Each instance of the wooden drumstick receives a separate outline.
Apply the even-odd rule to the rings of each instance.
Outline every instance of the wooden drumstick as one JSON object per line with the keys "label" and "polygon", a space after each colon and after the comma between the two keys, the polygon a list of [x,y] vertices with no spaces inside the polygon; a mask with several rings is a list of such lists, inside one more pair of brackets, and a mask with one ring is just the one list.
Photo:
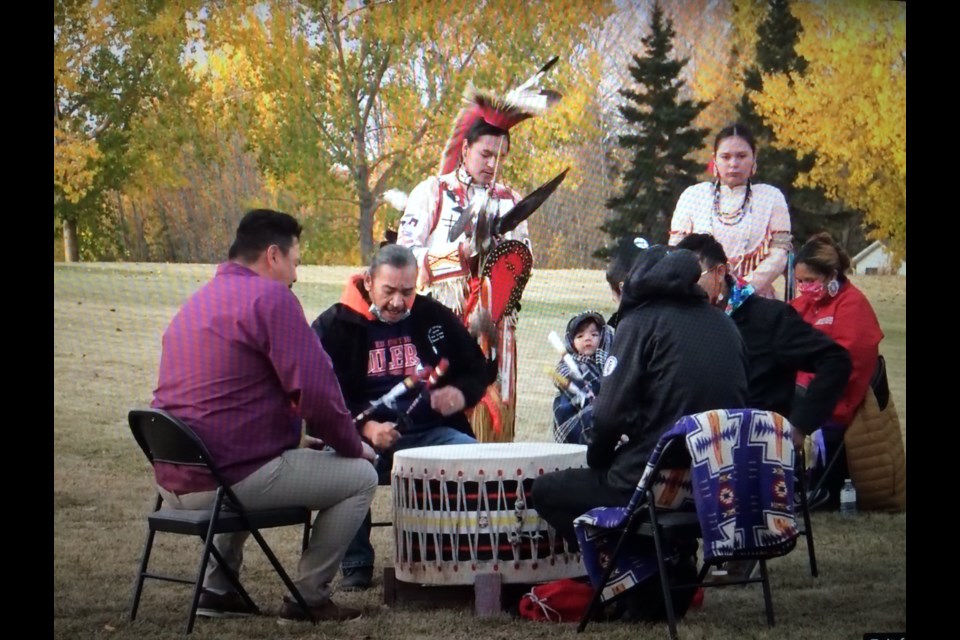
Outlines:
{"label": "wooden drumstick", "polygon": [[426,367],[416,373],[406,377],[404,380],[397,384],[385,394],[378,399],[371,402],[370,406],[354,418],[355,422],[359,422],[367,418],[377,407],[382,406],[393,407],[397,399],[407,391],[413,389],[431,376],[433,372],[432,368]]}
{"label": "wooden drumstick", "polygon": [[419,403],[422,398],[427,395],[430,390],[435,387],[438,382],[445,374],[449,366],[449,362],[446,358],[442,358],[428,377],[421,394],[416,397],[406,411],[406,415],[410,415],[412,411]]}

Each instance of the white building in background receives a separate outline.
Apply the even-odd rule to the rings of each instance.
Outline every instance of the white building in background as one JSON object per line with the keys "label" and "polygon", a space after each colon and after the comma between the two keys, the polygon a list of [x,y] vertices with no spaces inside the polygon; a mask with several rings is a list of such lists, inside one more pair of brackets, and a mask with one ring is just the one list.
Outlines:
{"label": "white building in background", "polygon": [[[883,243],[879,240],[874,242],[851,259],[853,272],[858,275],[888,275],[894,273],[891,268],[891,260],[890,255]],[[904,258],[895,274],[906,276],[906,260]]]}

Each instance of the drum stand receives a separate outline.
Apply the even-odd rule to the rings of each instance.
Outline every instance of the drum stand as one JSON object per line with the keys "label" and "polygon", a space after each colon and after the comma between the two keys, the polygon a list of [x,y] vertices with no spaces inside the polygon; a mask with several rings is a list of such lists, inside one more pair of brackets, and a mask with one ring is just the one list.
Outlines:
{"label": "drum stand", "polygon": [[534,584],[503,584],[500,572],[490,571],[477,573],[473,585],[424,585],[397,580],[395,567],[384,567],[383,578],[384,604],[391,606],[403,606],[407,604],[427,608],[461,608],[473,604],[474,614],[478,617],[486,617],[495,616],[514,608],[523,594],[529,592]]}

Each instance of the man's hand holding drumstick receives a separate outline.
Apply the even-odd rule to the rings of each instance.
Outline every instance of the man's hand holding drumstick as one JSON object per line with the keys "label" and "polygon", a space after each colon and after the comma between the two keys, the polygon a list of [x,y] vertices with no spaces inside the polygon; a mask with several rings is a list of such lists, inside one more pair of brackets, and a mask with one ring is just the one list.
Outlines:
{"label": "man's hand holding drumstick", "polygon": [[446,386],[432,391],[430,395],[431,408],[445,417],[461,411],[465,408],[465,399],[461,390],[454,386]]}

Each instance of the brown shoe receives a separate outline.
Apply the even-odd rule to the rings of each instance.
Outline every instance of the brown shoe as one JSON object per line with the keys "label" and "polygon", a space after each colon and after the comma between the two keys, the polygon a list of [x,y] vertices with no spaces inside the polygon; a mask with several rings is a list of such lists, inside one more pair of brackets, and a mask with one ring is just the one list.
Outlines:
{"label": "brown shoe", "polygon": [[[310,606],[310,613],[317,622],[330,621],[348,621],[362,618],[362,610],[340,606],[329,599],[322,603]],[[279,616],[281,621],[309,621],[311,617],[295,602],[290,600],[285,595]]]}

